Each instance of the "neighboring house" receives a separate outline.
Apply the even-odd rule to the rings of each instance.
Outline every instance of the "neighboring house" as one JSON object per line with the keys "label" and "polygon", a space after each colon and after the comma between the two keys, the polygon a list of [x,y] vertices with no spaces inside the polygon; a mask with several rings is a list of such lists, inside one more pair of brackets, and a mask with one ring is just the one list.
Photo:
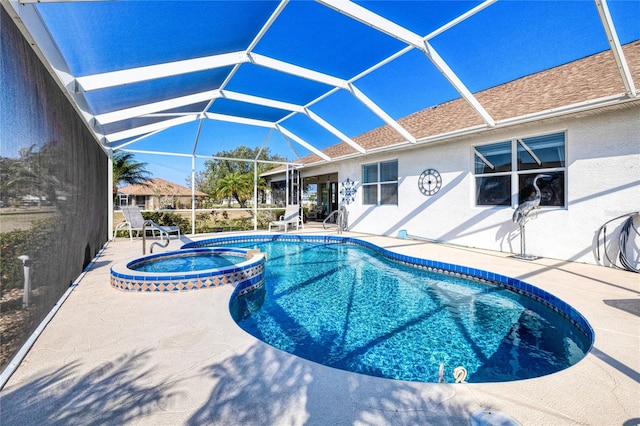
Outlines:
{"label": "neighboring house", "polygon": [[[541,172],[550,176],[539,181],[543,199],[538,214],[526,224],[526,254],[578,262],[601,263],[597,256],[598,230],[606,222],[618,216],[638,211],[640,196],[640,99],[637,92],[627,92],[612,52],[606,51],[478,92],[474,95],[495,121],[494,128],[488,128],[465,100],[459,99],[417,112],[397,121],[417,139],[417,143],[408,142],[390,126],[382,126],[353,139],[368,152],[362,155],[343,142],[323,150],[334,162],[328,163],[315,154],[300,159],[305,166],[287,175],[301,174],[303,188],[316,185],[318,202],[327,212],[346,205],[350,231],[391,236],[407,234],[438,241],[517,254],[521,252],[520,228],[511,220],[515,208],[531,196],[533,179]],[[640,40],[622,47],[634,82],[640,82]],[[264,173],[276,187],[285,180],[284,168]],[[615,232],[619,222],[609,225],[609,235]],[[639,251],[640,241],[634,235],[635,251]],[[461,249],[460,264],[464,264],[464,253]]]}
{"label": "neighboring house", "polygon": [[[136,205],[145,210],[178,209],[187,208],[191,208],[192,204],[192,189],[160,178],[154,178],[146,182],[146,184],[139,184],[123,187],[118,189],[118,205]],[[209,194],[199,191],[195,191],[196,209]]]}

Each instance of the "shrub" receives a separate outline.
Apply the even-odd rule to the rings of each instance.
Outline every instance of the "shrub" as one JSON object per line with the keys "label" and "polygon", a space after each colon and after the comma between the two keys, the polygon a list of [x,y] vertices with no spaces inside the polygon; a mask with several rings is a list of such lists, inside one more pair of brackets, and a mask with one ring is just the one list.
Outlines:
{"label": "shrub", "polygon": [[151,220],[161,226],[178,226],[183,234],[191,232],[191,225],[189,220],[183,217],[176,213],[168,212],[143,212],[143,218]]}
{"label": "shrub", "polygon": [[50,249],[53,239],[51,231],[56,226],[56,219],[44,219],[38,221],[34,221],[31,228],[26,230],[15,230],[8,232],[0,233],[0,284],[0,294],[9,289],[22,287],[24,282],[24,271],[22,263],[17,257],[21,255],[29,255],[33,263],[33,274],[31,282],[36,285],[46,281],[46,268],[38,267],[40,262],[50,256]]}

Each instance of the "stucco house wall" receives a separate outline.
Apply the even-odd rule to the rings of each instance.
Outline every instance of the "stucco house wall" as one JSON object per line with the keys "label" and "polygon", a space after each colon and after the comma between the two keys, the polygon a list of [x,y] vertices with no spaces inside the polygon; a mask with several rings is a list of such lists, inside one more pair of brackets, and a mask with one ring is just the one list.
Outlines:
{"label": "stucco house wall", "polygon": [[[401,230],[406,230],[408,234],[465,246],[520,254],[519,227],[512,222],[513,206],[475,206],[472,146],[517,138],[562,132],[566,132],[566,207],[542,207],[537,217],[526,224],[526,254],[597,264],[595,249],[598,229],[608,220],[620,215],[637,211],[640,205],[640,102],[634,102],[603,111],[595,111],[485,132],[474,136],[450,139],[443,143],[352,159],[328,165],[303,168],[303,177],[338,171],[339,183],[349,178],[357,183],[355,201],[346,206],[349,212],[349,229],[353,231],[394,236]],[[362,205],[362,164],[398,159],[398,205]],[[418,178],[427,167],[438,170],[442,177],[442,187],[436,195],[426,196],[419,191]]]}

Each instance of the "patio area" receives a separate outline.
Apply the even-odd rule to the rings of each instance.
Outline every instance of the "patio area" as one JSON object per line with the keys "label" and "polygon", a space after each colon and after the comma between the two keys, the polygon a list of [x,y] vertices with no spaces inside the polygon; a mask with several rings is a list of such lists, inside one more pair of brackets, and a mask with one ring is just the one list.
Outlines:
{"label": "patio area", "polygon": [[[476,250],[451,245],[344,232],[343,235],[362,239],[403,254],[488,270],[527,281],[568,302],[585,316],[595,331],[595,343],[590,353],[574,367],[545,377],[508,383],[472,384],[413,383],[370,377],[330,368],[290,355],[253,338],[236,325],[227,309],[232,286],[169,294],[141,294],[118,291],[110,286],[110,267],[116,262],[142,255],[141,240],[122,238],[110,242],[98,256],[0,393],[0,423],[5,424],[150,424],[279,425],[361,425],[470,424],[473,412],[486,408],[506,414],[522,425],[634,425],[640,423],[640,288],[638,274],[607,268],[543,258],[533,261],[518,260],[505,253]],[[312,224],[296,233],[336,234]],[[165,251],[175,250],[192,238],[183,235],[181,240],[172,239]],[[213,237],[198,234],[197,239]]]}

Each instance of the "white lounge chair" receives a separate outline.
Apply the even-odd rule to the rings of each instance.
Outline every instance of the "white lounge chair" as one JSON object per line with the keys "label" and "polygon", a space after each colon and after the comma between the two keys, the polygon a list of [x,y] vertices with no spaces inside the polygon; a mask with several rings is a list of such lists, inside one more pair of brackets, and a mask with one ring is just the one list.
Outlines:
{"label": "white lounge chair", "polygon": [[177,233],[178,239],[180,239],[180,228],[177,226],[161,226],[150,220],[145,220],[138,206],[122,206],[121,210],[125,218],[125,221],[119,224],[116,229],[116,232],[123,228],[128,230],[131,241],[133,240],[133,231],[137,231],[137,237],[143,229],[151,231],[153,236],[155,237],[155,232],[158,231],[162,241],[165,235],[169,241],[171,233]]}
{"label": "white lounge chair", "polygon": [[269,225],[269,232],[271,232],[271,226],[284,227],[284,232],[287,232],[288,226],[291,225],[295,225],[297,231],[301,225],[304,228],[300,214],[300,210],[299,205],[287,205],[284,215],[280,216],[279,220],[270,222]]}

